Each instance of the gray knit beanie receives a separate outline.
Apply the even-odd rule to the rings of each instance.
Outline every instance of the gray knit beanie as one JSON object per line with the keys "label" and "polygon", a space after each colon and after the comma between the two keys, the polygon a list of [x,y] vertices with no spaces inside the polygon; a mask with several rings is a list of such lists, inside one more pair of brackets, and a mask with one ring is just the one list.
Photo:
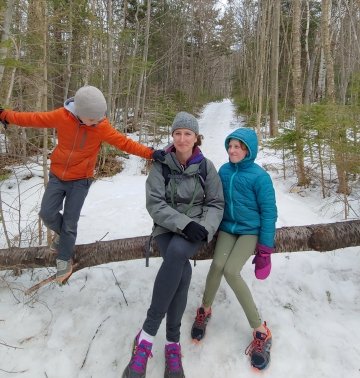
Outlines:
{"label": "gray knit beanie", "polygon": [[183,128],[192,130],[195,134],[199,134],[199,127],[197,119],[192,115],[186,112],[182,111],[182,112],[177,113],[173,121],[171,130],[171,134],[173,134],[176,129],[181,129]]}
{"label": "gray knit beanie", "polygon": [[106,100],[102,92],[97,88],[93,86],[84,86],[78,89],[74,97],[74,110],[76,115],[80,118],[88,118],[98,120],[102,119],[105,115],[107,108]]}

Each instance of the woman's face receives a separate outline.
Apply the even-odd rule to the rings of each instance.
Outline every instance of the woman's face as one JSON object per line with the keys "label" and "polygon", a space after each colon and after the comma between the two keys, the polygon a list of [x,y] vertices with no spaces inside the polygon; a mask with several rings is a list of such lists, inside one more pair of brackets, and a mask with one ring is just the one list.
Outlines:
{"label": "woman's face", "polygon": [[246,145],[238,140],[234,139],[231,139],[229,143],[228,152],[229,158],[232,163],[237,163],[244,159],[246,156],[248,152]]}
{"label": "woman's face", "polygon": [[176,129],[172,135],[173,139],[174,146],[178,152],[183,153],[192,153],[193,147],[197,140],[197,135],[191,130],[187,129],[183,128],[185,129]]}

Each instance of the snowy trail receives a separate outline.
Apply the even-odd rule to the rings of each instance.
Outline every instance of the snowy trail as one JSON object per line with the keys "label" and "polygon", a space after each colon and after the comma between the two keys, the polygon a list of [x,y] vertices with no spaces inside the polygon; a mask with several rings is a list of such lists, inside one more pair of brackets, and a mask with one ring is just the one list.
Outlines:
{"label": "snowy trail", "polygon": [[212,160],[217,169],[227,161],[227,154],[224,145],[225,137],[232,131],[231,128],[235,129],[241,126],[241,119],[237,120],[234,120],[233,105],[229,100],[225,100],[222,102],[215,103],[210,107],[206,107],[199,120],[200,133],[205,136],[201,148],[204,154],[211,160]]}
{"label": "snowy trail", "polygon": [[[16,276],[9,272],[0,272],[0,377],[33,378],[43,377],[54,378],[119,378],[129,359],[132,341],[143,322],[150,302],[154,278],[161,263],[161,259],[150,259],[150,268],[145,268],[145,260],[140,260],[108,264],[76,272],[64,288],[54,285],[43,288],[32,297],[26,297],[22,291],[53,270],[39,269]],[[272,363],[261,375],[267,378],[360,378],[360,330],[358,324],[360,308],[360,247],[325,253],[310,252],[274,255],[271,276],[265,281],[256,281],[250,259],[241,273],[249,286],[260,311],[273,333]],[[193,273],[187,307],[183,320],[181,341],[184,367],[187,378],[253,378],[256,374],[250,369],[248,359],[243,352],[251,340],[251,329],[234,295],[226,282],[222,281],[213,306],[213,315],[208,327],[206,337],[200,345],[192,345],[189,335],[196,309],[200,303],[210,261],[198,261]],[[78,244],[83,243],[149,234],[153,223],[145,208],[145,176],[139,176],[140,160],[134,156],[126,161],[127,168],[115,177],[97,181],[91,188],[83,210],[79,225]],[[224,144],[225,136],[241,124],[241,119],[234,118],[232,102],[225,100],[205,107],[200,119],[200,129],[205,138],[202,150],[218,167],[227,160]],[[279,212],[278,226],[310,224],[337,220],[320,214],[321,200],[318,193],[307,192],[305,198],[290,192],[291,180],[284,182],[277,174],[274,178]],[[153,346],[153,358],[149,360],[147,378],[162,378],[164,369],[164,349],[165,335],[163,322]],[[32,210],[39,201],[39,194],[23,207]],[[273,159],[260,151],[258,161],[268,163]],[[30,187],[42,180],[36,177],[21,184]],[[7,190],[7,196],[11,197],[11,190]]]}

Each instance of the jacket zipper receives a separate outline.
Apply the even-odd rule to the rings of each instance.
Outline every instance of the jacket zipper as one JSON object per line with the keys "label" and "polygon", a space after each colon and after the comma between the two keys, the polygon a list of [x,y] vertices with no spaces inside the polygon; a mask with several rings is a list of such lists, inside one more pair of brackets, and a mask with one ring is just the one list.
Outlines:
{"label": "jacket zipper", "polygon": [[62,175],[62,179],[64,179],[65,174],[67,170],[71,157],[71,156],[75,149],[76,143],[80,128],[80,127],[78,124],[77,130],[76,137],[75,135],[73,146],[68,158]]}
{"label": "jacket zipper", "polygon": [[[233,194],[233,182],[235,175],[236,175],[238,170],[238,166],[236,166],[236,170],[232,175],[230,180],[229,191],[230,202],[231,206],[230,207],[231,211],[231,215],[233,219],[235,219],[234,214],[233,197],[232,192]],[[232,228],[231,228],[234,233],[235,225],[235,224],[233,224]]]}

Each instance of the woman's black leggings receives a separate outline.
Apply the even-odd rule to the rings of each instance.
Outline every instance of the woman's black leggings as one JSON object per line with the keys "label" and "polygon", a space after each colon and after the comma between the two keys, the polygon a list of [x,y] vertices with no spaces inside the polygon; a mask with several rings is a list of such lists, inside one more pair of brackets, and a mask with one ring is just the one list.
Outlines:
{"label": "woman's black leggings", "polygon": [[147,312],[147,316],[142,329],[149,334],[155,336],[160,326],[162,320],[166,313],[166,337],[168,341],[175,342],[179,342],[180,338],[180,329],[182,317],[186,307],[187,301],[187,297],[191,279],[192,271],[191,265],[189,259],[194,256],[199,249],[203,242],[190,242],[183,237],[174,233],[171,232],[159,235],[155,239],[158,245],[163,261],[155,279],[151,304]]}

